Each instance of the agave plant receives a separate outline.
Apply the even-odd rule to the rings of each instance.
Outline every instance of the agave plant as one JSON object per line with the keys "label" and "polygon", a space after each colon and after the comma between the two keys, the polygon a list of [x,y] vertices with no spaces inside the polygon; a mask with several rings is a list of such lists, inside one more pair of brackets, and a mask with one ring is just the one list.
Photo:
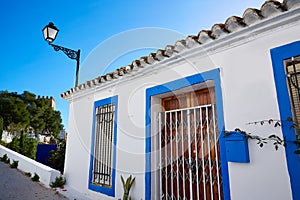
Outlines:
{"label": "agave plant", "polygon": [[133,179],[131,174],[126,180],[126,182],[125,182],[123,177],[121,174],[121,179],[123,186],[124,192],[123,196],[123,200],[131,200],[131,197],[129,195],[130,190],[134,183],[135,182],[135,178],[134,177]]}

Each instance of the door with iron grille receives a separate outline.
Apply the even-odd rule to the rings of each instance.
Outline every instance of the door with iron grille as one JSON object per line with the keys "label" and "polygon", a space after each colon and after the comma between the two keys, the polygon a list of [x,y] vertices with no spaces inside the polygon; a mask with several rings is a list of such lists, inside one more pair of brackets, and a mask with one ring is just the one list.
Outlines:
{"label": "door with iron grille", "polygon": [[211,88],[174,96],[162,99],[163,112],[159,113],[158,122],[159,133],[160,161],[160,195],[162,199],[201,199],[219,200],[223,199],[221,170],[218,138],[219,134],[217,128],[215,100],[215,96],[213,88]]}

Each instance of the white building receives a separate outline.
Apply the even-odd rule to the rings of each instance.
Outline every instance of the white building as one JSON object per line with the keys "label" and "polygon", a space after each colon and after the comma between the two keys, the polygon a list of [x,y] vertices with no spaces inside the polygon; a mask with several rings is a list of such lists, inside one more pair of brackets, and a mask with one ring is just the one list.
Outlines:
{"label": "white building", "polygon": [[1,140],[6,143],[10,143],[12,140],[14,136],[6,131],[4,131],[2,132],[2,136]]}
{"label": "white building", "polygon": [[57,137],[59,139],[65,139],[67,137],[67,133],[65,129],[61,130]]}
{"label": "white building", "polygon": [[[247,8],[242,17],[229,17],[224,24],[215,24],[210,31],[200,31],[197,36],[190,36],[150,55],[133,61],[131,65],[120,68],[114,72],[98,77],[62,94],[62,97],[70,102],[70,109],[65,171],[65,175],[69,186],[93,199],[116,199],[122,197],[123,191],[120,175],[125,177],[132,175],[137,179],[131,191],[132,199],[179,199],[179,197],[189,199],[204,199],[265,200],[300,199],[300,163],[299,156],[293,153],[297,148],[293,142],[295,138],[295,130],[284,120],[291,116],[298,123],[299,108],[297,71],[300,66],[300,0],[284,0],[284,2],[268,1],[259,10]],[[233,130],[237,127],[262,137],[267,137],[273,133],[288,140],[286,147],[280,146],[277,152],[271,142],[260,148],[255,140],[248,140],[248,146],[239,146],[243,141],[225,142],[224,130]],[[282,119],[282,126],[276,128],[271,125],[258,126],[245,124],[264,119]]]}

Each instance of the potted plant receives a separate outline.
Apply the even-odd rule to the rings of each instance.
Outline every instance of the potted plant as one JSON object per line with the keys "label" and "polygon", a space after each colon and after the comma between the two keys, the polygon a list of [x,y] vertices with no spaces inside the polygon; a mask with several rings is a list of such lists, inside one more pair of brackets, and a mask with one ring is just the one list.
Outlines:
{"label": "potted plant", "polygon": [[126,180],[126,183],[125,181],[122,175],[121,174],[121,179],[123,186],[124,193],[123,196],[123,200],[131,200],[131,197],[129,196],[130,190],[133,185],[135,181],[135,179],[134,177],[133,179],[131,174]]}

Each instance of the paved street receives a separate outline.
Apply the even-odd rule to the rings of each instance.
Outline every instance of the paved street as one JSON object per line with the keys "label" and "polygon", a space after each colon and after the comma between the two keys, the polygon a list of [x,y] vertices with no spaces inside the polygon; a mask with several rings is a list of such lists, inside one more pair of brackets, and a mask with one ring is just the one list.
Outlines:
{"label": "paved street", "polygon": [[43,187],[40,183],[34,182],[28,177],[27,177],[21,172],[19,170],[10,168],[9,165],[2,162],[0,162],[0,200],[17,200],[21,199],[22,200],[66,200],[68,199],[60,194],[57,194],[51,189]]}

